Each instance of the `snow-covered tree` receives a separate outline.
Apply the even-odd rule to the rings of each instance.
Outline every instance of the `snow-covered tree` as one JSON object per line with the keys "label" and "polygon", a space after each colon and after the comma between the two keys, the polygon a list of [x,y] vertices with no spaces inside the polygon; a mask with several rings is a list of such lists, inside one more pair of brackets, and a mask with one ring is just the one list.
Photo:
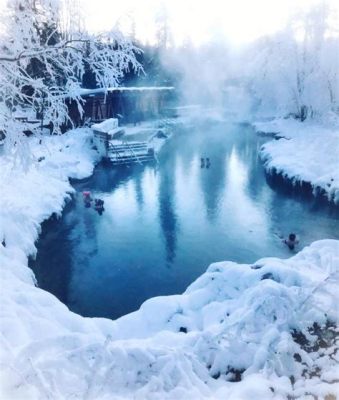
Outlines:
{"label": "snow-covered tree", "polygon": [[98,85],[105,88],[118,85],[125,71],[131,68],[140,69],[134,53],[139,50],[118,31],[114,31],[97,35],[91,35],[79,29],[79,19],[77,15],[68,13],[68,18],[74,18],[74,30],[72,30],[72,20],[67,21],[68,31],[63,31],[61,20],[66,11],[62,8],[68,3],[62,3],[58,0],[10,0],[2,22],[0,38],[0,129],[6,136],[5,142],[12,149],[18,149],[23,137],[23,131],[34,129],[16,117],[17,110],[28,109],[37,114],[43,115],[44,123],[49,123],[53,133],[60,133],[62,125],[69,120],[66,98],[76,100],[81,112],[82,104],[80,95],[81,79],[85,70],[84,66],[89,65],[95,75]]}
{"label": "snow-covered tree", "polygon": [[156,32],[156,36],[157,44],[160,49],[166,49],[169,45],[173,45],[173,42],[170,27],[170,19],[168,10],[166,4],[162,1],[159,5],[158,10],[155,17]]}
{"label": "snow-covered tree", "polygon": [[302,120],[323,115],[328,111],[338,112],[339,78],[339,38],[333,11],[324,2],[293,18],[285,30],[274,35],[260,40],[252,50],[253,60],[250,73],[253,89],[261,103],[262,111],[277,113],[281,115],[292,114]]}

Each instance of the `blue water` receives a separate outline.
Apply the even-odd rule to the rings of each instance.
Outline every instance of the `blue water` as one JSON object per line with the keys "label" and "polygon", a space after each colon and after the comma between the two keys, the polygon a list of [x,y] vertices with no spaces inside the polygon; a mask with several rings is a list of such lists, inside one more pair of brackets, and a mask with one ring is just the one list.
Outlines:
{"label": "blue water", "polygon": [[[215,261],[230,260],[242,263],[251,263],[262,257],[275,256],[286,258],[293,254],[281,241],[281,237],[295,231],[300,237],[300,249],[315,240],[326,238],[339,238],[339,211],[326,203],[291,192],[279,187],[270,187],[267,183],[261,161],[258,157],[258,149],[266,139],[258,137],[249,126],[226,123],[214,123],[178,129],[162,149],[157,165],[112,168],[106,165],[99,165],[91,178],[74,184],[77,193],[73,201],[67,205],[61,219],[45,223],[38,245],[38,258],[32,265],[40,287],[53,293],[72,310],[82,315],[115,318],[139,308],[146,299],[156,296],[180,293]],[[88,190],[105,201],[105,211],[101,216],[93,209],[84,208],[82,190]],[[210,157],[211,168],[201,168],[200,157]]]}

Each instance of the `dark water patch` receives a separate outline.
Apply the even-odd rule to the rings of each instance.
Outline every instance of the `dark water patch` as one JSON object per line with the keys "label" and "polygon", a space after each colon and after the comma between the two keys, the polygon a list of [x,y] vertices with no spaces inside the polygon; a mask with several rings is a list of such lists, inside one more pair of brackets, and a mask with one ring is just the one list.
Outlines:
{"label": "dark water patch", "polygon": [[[38,252],[36,259],[29,258],[29,265],[33,270],[37,279],[39,287],[44,288],[55,295],[61,301],[65,304],[69,303],[68,295],[69,291],[68,284],[71,278],[71,271],[69,267],[72,261],[72,242],[70,236],[72,229],[69,224],[64,224],[54,213],[50,218],[44,221],[41,226],[41,233],[37,244]],[[63,215],[71,213],[74,208],[74,201],[68,201],[63,211]],[[59,271],[51,277],[45,267],[46,260],[50,260],[49,264],[51,267],[52,271]],[[60,251],[62,251],[62,262],[60,262]],[[44,264],[39,261],[44,259]]]}
{"label": "dark water patch", "polygon": [[[137,309],[147,299],[154,296],[181,293],[215,261],[228,260],[243,263],[252,263],[262,257],[275,256],[285,258],[294,255],[280,239],[295,231],[300,239],[299,249],[316,240],[327,238],[339,238],[338,227],[339,215],[327,206],[316,207],[311,199],[302,199],[271,188],[267,183],[264,169],[258,154],[261,146],[268,138],[257,137],[250,126],[214,123],[178,129],[159,154],[159,164],[113,168],[104,164],[98,165],[91,178],[73,183],[77,193],[64,210],[61,219],[45,224],[38,245],[38,255],[33,267],[39,286],[55,294],[72,310],[85,316],[117,317]],[[93,197],[104,200],[104,211],[101,216],[93,207],[85,208],[82,193],[89,189]],[[209,168],[201,165],[201,158],[210,159]]]}

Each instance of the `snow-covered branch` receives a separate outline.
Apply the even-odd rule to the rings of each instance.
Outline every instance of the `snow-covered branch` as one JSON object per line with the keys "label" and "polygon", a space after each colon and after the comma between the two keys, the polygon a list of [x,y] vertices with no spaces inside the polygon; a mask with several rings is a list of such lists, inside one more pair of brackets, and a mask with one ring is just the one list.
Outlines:
{"label": "snow-covered branch", "polygon": [[58,0],[13,0],[9,5],[2,23],[4,33],[0,39],[0,130],[6,135],[6,143],[10,145],[12,150],[18,147],[23,138],[23,133],[27,128],[27,124],[18,119],[18,115],[25,109],[30,109],[31,113],[42,120],[41,124],[29,127],[29,131],[36,131],[38,126],[48,124],[53,133],[60,133],[62,125],[69,121],[66,99],[71,99],[77,102],[81,114],[82,102],[80,95],[83,74],[88,67],[95,75],[98,85],[102,87],[112,87],[117,86],[125,71],[132,69],[139,70],[140,66],[136,60],[135,53],[139,51],[134,45],[119,32],[115,31],[98,35],[93,35],[78,30],[74,31],[63,32],[60,27],[61,6]]}
{"label": "snow-covered branch", "polygon": [[56,45],[48,45],[30,49],[30,51],[28,52],[24,50],[16,56],[9,56],[0,54],[0,61],[15,62],[19,61],[25,58],[34,58],[38,57],[43,54],[50,53],[56,53],[60,51],[64,50],[68,48],[78,51],[83,52],[83,48],[74,46],[73,44],[90,44],[90,39],[82,39],[74,39],[70,40],[62,41]]}

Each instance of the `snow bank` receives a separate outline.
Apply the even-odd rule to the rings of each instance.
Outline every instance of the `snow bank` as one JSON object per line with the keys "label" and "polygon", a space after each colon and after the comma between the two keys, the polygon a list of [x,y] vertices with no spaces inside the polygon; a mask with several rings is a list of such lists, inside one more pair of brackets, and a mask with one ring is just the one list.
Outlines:
{"label": "snow bank", "polygon": [[268,121],[257,121],[252,123],[257,133],[265,135],[270,135],[278,137],[283,137],[290,138],[302,129],[303,125],[297,120],[292,118],[288,119],[279,118]]}
{"label": "snow bank", "polygon": [[5,153],[0,158],[0,168],[1,172],[0,185],[0,240],[5,242],[8,250],[20,250],[27,256],[34,253],[35,249],[34,243],[39,233],[39,224],[53,213],[60,214],[65,201],[74,190],[69,183],[68,178],[75,178],[80,179],[88,176],[92,173],[97,154],[89,149],[92,135],[90,129],[79,129],[61,136],[51,136],[36,138],[26,138],[26,143],[22,144],[30,154],[32,164],[28,167],[20,163],[17,155]]}
{"label": "snow bank", "polygon": [[279,119],[268,122],[260,123],[255,123],[254,126],[257,132],[276,135],[282,139],[266,143],[261,150],[261,158],[263,159],[266,170],[270,173],[273,171],[280,173],[285,177],[293,180],[294,183],[301,182],[306,182],[311,184],[315,193],[320,192],[326,193],[328,199],[337,203],[339,203],[339,128],[330,128],[310,123],[301,123],[295,120],[289,119]]}
{"label": "snow bank", "polygon": [[1,175],[1,237],[5,238],[6,246],[0,245],[1,289],[1,399],[8,399],[185,399],[282,399],[292,396],[306,399],[309,393],[321,397],[336,392],[337,357],[333,338],[336,328],[327,327],[327,347],[317,348],[318,335],[309,329],[316,321],[319,327],[330,321],[335,327],[338,322],[338,283],[339,241],[329,240],[316,242],[288,260],[269,258],[260,260],[253,265],[241,265],[230,262],[215,263],[181,295],[154,298],[146,301],[138,311],[115,321],[96,318],[83,318],[71,312],[52,295],[34,286],[34,278],[27,264],[27,255],[33,253],[40,223],[53,212],[60,212],[65,199],[72,190],[65,176],[83,177],[91,172],[96,156],[90,149],[90,132],[79,130],[62,137],[48,138],[45,147],[31,142],[33,154],[43,160],[23,174],[17,174],[9,168],[8,159],[0,158],[1,167],[5,174]]}

